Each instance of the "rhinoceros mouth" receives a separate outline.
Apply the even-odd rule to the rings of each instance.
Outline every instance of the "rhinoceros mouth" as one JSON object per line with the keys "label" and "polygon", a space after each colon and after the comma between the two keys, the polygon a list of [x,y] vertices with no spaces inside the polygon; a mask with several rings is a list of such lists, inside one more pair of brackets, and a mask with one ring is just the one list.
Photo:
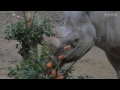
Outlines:
{"label": "rhinoceros mouth", "polygon": [[[73,48],[73,47],[69,50],[64,52],[62,55],[64,55],[65,57],[64,57],[64,60],[63,59],[61,63],[64,64],[64,63],[70,63],[70,62],[77,61],[78,59],[81,59],[93,46],[95,43],[94,39],[93,42],[90,43],[88,46],[85,48],[85,50],[80,53],[79,51],[82,48],[82,45],[80,43]],[[76,52],[76,51],[78,51]],[[76,54],[75,54],[76,53]]]}
{"label": "rhinoceros mouth", "polygon": [[[76,55],[70,55],[73,53],[78,49],[76,48],[82,47],[81,44],[77,44],[77,45],[72,42],[68,44],[72,47],[70,49],[66,51],[63,49],[65,47],[62,47],[58,50],[57,51],[54,55],[58,57],[62,55],[64,55],[64,60],[63,58],[62,63],[67,63],[75,61],[77,57]],[[67,44],[66,46],[68,46]]]}
{"label": "rhinoceros mouth", "polygon": [[57,49],[57,53],[56,51],[55,56],[57,56],[61,55],[61,53],[65,55],[66,56],[70,53],[76,48],[78,44],[74,43],[75,42],[71,42],[68,44],[64,46],[66,46],[70,45],[72,47],[70,49],[66,51],[63,49],[65,47],[60,47],[58,51]]}

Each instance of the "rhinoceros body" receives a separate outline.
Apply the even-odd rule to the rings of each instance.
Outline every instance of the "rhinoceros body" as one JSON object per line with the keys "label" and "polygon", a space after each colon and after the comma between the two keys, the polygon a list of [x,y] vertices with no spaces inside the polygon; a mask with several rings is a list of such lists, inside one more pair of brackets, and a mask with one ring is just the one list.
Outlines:
{"label": "rhinoceros body", "polygon": [[[62,54],[67,55],[69,52],[69,55],[66,60],[66,62],[71,62],[73,61],[81,58],[81,54],[89,47],[92,48],[93,44],[92,44],[94,41],[94,45],[98,46],[100,48],[105,51],[107,57],[111,64],[117,72],[118,78],[120,78],[120,12],[118,11],[65,11],[64,14],[64,26],[57,26],[55,30],[56,35],[54,36],[56,37],[49,37],[44,36],[46,43],[54,54],[54,55],[58,56]],[[70,50],[65,53],[66,52],[62,52],[62,48],[66,46],[66,45],[70,45],[72,46],[71,50]],[[75,47],[81,43],[81,46],[77,47],[75,50]],[[85,52],[86,54],[90,49]]]}

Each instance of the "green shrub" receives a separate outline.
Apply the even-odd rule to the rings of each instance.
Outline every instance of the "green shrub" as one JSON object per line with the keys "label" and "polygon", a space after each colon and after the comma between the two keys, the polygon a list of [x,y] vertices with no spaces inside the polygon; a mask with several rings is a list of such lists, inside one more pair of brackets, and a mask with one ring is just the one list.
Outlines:
{"label": "green shrub", "polygon": [[[17,67],[13,67],[9,68],[10,71],[8,75],[10,77],[12,77],[16,79],[53,79],[56,78],[51,76],[51,71],[55,69],[53,68],[56,68],[57,64],[57,62],[54,62],[56,61],[52,59],[54,58],[51,58],[52,55],[49,51],[46,45],[43,45],[41,51],[41,53],[40,58],[36,59],[34,59],[23,61],[18,65],[15,66]],[[61,73],[61,74],[65,72],[65,69],[63,69],[64,67],[62,68],[62,70],[60,66],[57,71],[56,69],[57,72],[58,70],[57,74]],[[52,68],[49,68],[45,65],[49,62],[52,62],[53,66]],[[68,76],[67,76],[63,78],[68,78]],[[56,76],[57,78],[57,75]]]}
{"label": "green shrub", "polygon": [[18,22],[17,22],[13,24],[11,23],[6,26],[5,31],[6,38],[4,39],[11,40],[16,40],[20,43],[18,44],[16,44],[16,48],[18,48],[19,44],[22,48],[19,50],[19,54],[23,57],[24,60],[29,59],[29,55],[30,57],[29,52],[31,48],[37,49],[36,50],[36,58],[38,53],[37,48],[37,44],[41,44],[42,46],[43,40],[43,36],[42,38],[43,34],[44,34],[48,36],[52,36],[54,35],[51,30],[52,30],[52,26],[49,19],[45,18],[45,17],[43,18],[39,16],[40,17],[35,16],[36,14],[34,11],[34,16],[32,17],[28,17],[24,15],[25,13],[24,11],[23,16],[24,17],[21,17],[15,14],[15,16],[19,19]]}
{"label": "green shrub", "polygon": [[[72,71],[72,66],[68,71],[68,68],[66,68],[63,66],[58,66],[58,63],[56,57],[52,56],[52,54],[49,50],[47,46],[43,44],[42,48],[41,49],[41,54],[39,58],[37,59],[31,59],[26,61],[22,61],[19,65],[16,65],[16,67],[13,67],[9,68],[10,73],[9,71],[8,75],[9,77],[17,79],[56,79],[60,76],[63,76],[62,80],[63,79],[88,79],[93,77],[87,76],[81,76],[81,75],[77,77],[75,77],[71,75]],[[50,68],[47,67],[47,63],[49,62],[52,62],[52,67]],[[56,71],[56,75],[54,77],[51,73],[53,69],[54,70]],[[57,65],[58,67],[56,70]],[[69,72],[66,72],[67,71]]]}

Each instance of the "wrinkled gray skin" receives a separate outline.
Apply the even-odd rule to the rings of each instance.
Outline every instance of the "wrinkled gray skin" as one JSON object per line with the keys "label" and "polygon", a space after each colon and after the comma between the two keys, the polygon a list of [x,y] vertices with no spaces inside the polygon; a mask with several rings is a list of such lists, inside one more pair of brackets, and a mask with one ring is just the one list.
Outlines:
{"label": "wrinkled gray skin", "polygon": [[[90,45],[92,49],[92,44],[93,40],[95,43],[94,45],[98,46],[100,48],[105,51],[107,57],[111,64],[117,72],[118,78],[120,78],[120,12],[118,11],[65,11],[64,14],[64,26],[57,26],[55,30],[57,36],[48,38],[49,37],[44,36],[46,43],[49,47],[53,53],[54,55],[58,56],[64,54],[62,55],[66,55],[69,53],[73,50],[74,50],[75,46],[82,42],[82,46],[80,47],[78,47],[69,55],[64,63],[71,62],[73,61],[81,58],[81,55],[89,45]],[[72,45],[72,49],[70,51],[64,52],[60,51],[62,50],[64,46],[69,45],[70,43],[71,45]],[[111,13],[114,15],[112,16],[105,16],[105,13]],[[71,43],[73,43],[76,45],[73,45]],[[117,12],[117,16],[115,15]],[[95,39],[96,39],[98,40],[94,40]],[[87,53],[89,50],[86,52]]]}

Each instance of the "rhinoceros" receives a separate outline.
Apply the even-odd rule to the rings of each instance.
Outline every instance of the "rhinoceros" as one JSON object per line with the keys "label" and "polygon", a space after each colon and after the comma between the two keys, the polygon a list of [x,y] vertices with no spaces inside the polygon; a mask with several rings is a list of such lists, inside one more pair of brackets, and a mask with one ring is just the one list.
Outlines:
{"label": "rhinoceros", "polygon": [[[76,60],[78,60],[83,56],[95,45],[105,51],[107,57],[111,64],[114,68],[117,74],[118,78],[120,78],[120,12],[118,11],[64,11],[64,25],[62,26],[56,26],[55,31],[55,35],[56,36],[52,37],[43,36],[46,43],[54,55],[58,56],[61,55],[65,55],[67,56],[65,60],[62,61],[65,63],[72,62]],[[63,49],[66,45],[71,45],[71,49],[68,51],[64,52]]]}

